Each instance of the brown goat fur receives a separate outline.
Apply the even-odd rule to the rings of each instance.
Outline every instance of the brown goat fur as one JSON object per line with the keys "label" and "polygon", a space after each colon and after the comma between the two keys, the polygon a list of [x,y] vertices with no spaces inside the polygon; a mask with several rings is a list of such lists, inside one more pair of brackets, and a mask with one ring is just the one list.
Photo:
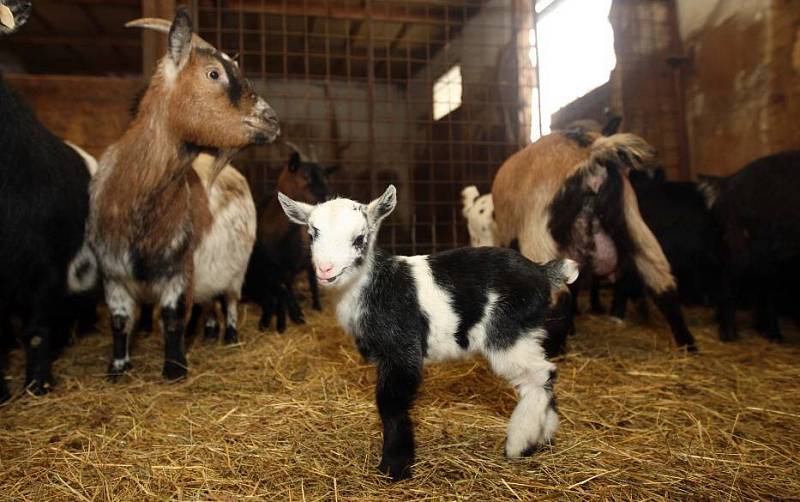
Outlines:
{"label": "brown goat fur", "polygon": [[521,253],[533,261],[543,263],[561,256],[572,258],[586,267],[592,266],[596,273],[615,279],[622,267],[633,266],[667,318],[678,343],[694,349],[693,338],[686,327],[677,302],[676,285],[667,260],[657,240],[640,215],[635,193],[627,178],[630,169],[641,169],[652,160],[653,152],[644,140],[632,134],[616,134],[608,137],[586,132],[575,133],[565,132],[547,135],[509,158],[500,168],[494,180],[492,191],[499,244],[509,245],[516,240]]}
{"label": "brown goat fur", "polygon": [[[168,53],[160,62],[139,105],[138,113],[121,139],[106,151],[91,186],[92,205],[89,223],[89,237],[103,272],[107,302],[111,311],[114,346],[109,374],[116,377],[130,367],[128,341],[136,306],[143,303],[158,303],[161,308],[165,337],[164,375],[172,380],[186,375],[183,331],[194,286],[194,251],[199,249],[215,220],[209,208],[208,190],[234,152],[251,144],[274,140],[279,131],[276,116],[267,103],[256,95],[233,61],[205,44],[199,49],[191,31],[191,21],[185,8],[180,8],[169,30]],[[213,149],[219,154],[208,180],[202,180],[191,166],[202,149]]]}

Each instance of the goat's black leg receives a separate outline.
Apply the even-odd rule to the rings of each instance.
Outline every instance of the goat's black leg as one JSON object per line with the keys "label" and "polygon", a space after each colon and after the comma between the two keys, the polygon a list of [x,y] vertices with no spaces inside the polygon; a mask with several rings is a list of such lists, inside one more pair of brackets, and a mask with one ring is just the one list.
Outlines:
{"label": "goat's black leg", "polygon": [[153,326],[154,306],[151,304],[142,304],[140,308],[139,318],[136,327],[136,332],[149,334],[153,332]]}
{"label": "goat's black leg", "polygon": [[279,334],[285,332],[287,325],[286,319],[287,301],[287,295],[286,291],[282,286],[278,286],[274,291],[276,308],[275,312],[276,314],[276,330]]}
{"label": "goat's black leg", "polygon": [[[54,383],[51,370],[51,337],[54,320],[50,314],[39,311],[34,313],[26,325],[23,338],[26,354],[26,376],[25,385],[33,394],[38,395],[46,394]],[[42,307],[37,305],[36,310]]]}
{"label": "goat's black leg", "polygon": [[184,333],[185,311],[186,307],[185,302],[185,297],[182,295],[176,303],[172,305],[162,305],[161,314],[164,329],[165,345],[165,361],[163,371],[163,376],[171,381],[186,377],[188,365],[185,354]]}
{"label": "goat's black leg", "polygon": [[293,278],[284,282],[286,290],[286,294],[288,313],[289,317],[294,324],[305,324],[305,320],[295,294],[293,280]]}
{"label": "goat's black leg", "polygon": [[590,307],[593,314],[600,315],[604,314],[605,310],[602,304],[600,297],[600,282],[601,278],[597,276],[592,275],[589,279],[590,289]]}
{"label": "goat's black leg", "polygon": [[551,358],[566,353],[567,336],[575,332],[572,302],[573,295],[567,291],[563,291],[558,296],[554,305],[551,306],[548,316],[545,322],[545,329],[547,336],[542,342],[546,353],[546,357]]}
{"label": "goat's black leg", "polygon": [[10,392],[5,380],[5,370],[7,362],[7,351],[5,346],[6,339],[11,337],[10,320],[1,305],[0,307],[0,403],[6,402],[11,396]]}
{"label": "goat's black leg", "polygon": [[616,319],[624,320],[626,315],[628,296],[625,290],[625,286],[621,283],[614,283],[613,292],[612,304],[610,313],[611,317],[618,318]]}
{"label": "goat's black leg", "polygon": [[272,317],[276,307],[276,295],[271,291],[265,291],[262,295],[259,303],[261,308],[261,316],[259,322],[259,328],[261,331],[265,331],[269,330]]}
{"label": "goat's black leg", "polygon": [[721,341],[734,341],[738,339],[738,333],[736,325],[736,306],[737,296],[735,286],[735,279],[728,271],[724,271],[722,275],[720,293],[718,303],[717,313],[719,324],[719,333]]}
{"label": "goat's black leg", "polygon": [[693,352],[697,351],[694,338],[687,326],[684,319],[678,296],[677,289],[672,288],[653,296],[655,303],[666,319],[672,331],[676,344],[680,347],[685,347],[688,351]]}
{"label": "goat's black leg", "polygon": [[378,469],[388,475],[395,481],[412,477],[411,469],[415,456],[413,425],[409,413],[415,399],[422,377],[420,356],[420,365],[410,365],[405,361],[381,361],[378,365],[378,379],[376,389],[377,406],[383,425],[383,439],[382,458]]}
{"label": "goat's black leg", "polygon": [[781,342],[783,339],[780,329],[778,312],[775,303],[775,299],[773,295],[770,291],[761,291],[756,309],[756,328],[761,333],[770,341]]}
{"label": "goat's black leg", "polygon": [[322,307],[320,299],[319,287],[314,268],[313,264],[309,262],[306,269],[310,292],[312,297],[312,307],[314,310],[321,311]]}

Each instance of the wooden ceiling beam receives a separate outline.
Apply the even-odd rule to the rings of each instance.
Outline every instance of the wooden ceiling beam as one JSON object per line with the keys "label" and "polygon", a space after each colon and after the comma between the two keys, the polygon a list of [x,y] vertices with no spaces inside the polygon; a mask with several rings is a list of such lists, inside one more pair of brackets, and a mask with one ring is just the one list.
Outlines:
{"label": "wooden ceiling beam", "polygon": [[140,39],[123,38],[107,36],[14,36],[3,42],[9,45],[66,46],[104,46],[141,47],[142,43]]}
{"label": "wooden ceiling beam", "polygon": [[[257,0],[229,0],[225,8],[228,12],[239,11],[251,13],[274,15],[317,17],[363,21],[367,18],[366,8],[362,6],[344,5],[333,5],[322,3],[288,1],[284,4],[283,0],[278,2]],[[372,21],[406,23],[431,23],[440,24],[442,17],[432,17],[404,12],[387,12],[383,10],[372,10],[371,15]]]}

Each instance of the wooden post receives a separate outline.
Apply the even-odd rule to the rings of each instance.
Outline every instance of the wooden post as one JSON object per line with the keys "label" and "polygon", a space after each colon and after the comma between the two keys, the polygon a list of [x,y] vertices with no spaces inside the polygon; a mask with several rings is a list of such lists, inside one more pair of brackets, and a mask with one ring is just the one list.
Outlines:
{"label": "wooden post", "polygon": [[[165,34],[156,32],[149,30],[143,30],[142,33],[142,74],[145,79],[149,79],[156,67],[158,60],[166,53],[167,47],[167,38]],[[174,18],[175,12],[175,0],[142,0],[142,17],[156,17],[170,20]]]}

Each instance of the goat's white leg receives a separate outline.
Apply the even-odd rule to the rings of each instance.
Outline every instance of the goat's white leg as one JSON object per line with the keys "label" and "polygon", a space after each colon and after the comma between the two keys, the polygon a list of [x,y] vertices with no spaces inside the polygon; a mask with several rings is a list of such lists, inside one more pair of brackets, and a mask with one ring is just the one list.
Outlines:
{"label": "goat's white leg", "polygon": [[227,293],[223,303],[226,319],[226,325],[224,337],[224,342],[227,344],[233,344],[238,343],[238,333],[237,329],[238,317],[238,304],[239,298],[237,294]]}
{"label": "goat's white leg", "polygon": [[520,338],[510,348],[498,350],[493,349],[486,353],[491,366],[496,374],[505,378],[515,387],[519,396],[519,400],[509,422],[506,446],[506,455],[513,458],[531,455],[540,446],[550,444],[558,428],[559,422],[553,391],[556,369],[554,364],[546,360],[539,340],[543,334],[538,330]]}
{"label": "goat's white leg", "polygon": [[134,299],[123,285],[114,281],[105,281],[105,292],[106,300],[110,313],[113,340],[112,357],[108,370],[108,377],[113,380],[131,368],[129,348],[130,336],[133,326],[136,303]]}

